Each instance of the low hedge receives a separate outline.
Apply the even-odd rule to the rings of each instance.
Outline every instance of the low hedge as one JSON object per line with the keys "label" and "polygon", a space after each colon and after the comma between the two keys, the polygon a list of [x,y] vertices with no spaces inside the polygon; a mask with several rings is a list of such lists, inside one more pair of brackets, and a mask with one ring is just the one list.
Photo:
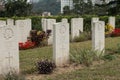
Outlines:
{"label": "low hedge", "polygon": [[[80,17],[84,18],[84,31],[90,31],[91,29],[91,18],[94,17],[99,17],[97,16],[91,15],[77,16],[78,15],[70,16],[63,16],[59,15],[61,16],[54,16],[46,17],[36,16],[22,17],[15,17],[11,18],[16,20],[19,19],[23,19],[28,18],[32,19],[32,29],[41,30],[42,30],[41,21],[42,17],[43,18],[51,19],[50,18],[56,19],[57,22],[60,22],[62,18],[67,18],[69,23],[70,23],[71,19],[71,18],[75,18]],[[110,16],[100,16],[100,18],[99,16],[100,20],[105,21],[105,23],[108,23],[108,17]],[[120,26],[119,25],[120,21],[120,17],[118,14],[116,17],[116,27],[119,28]],[[4,18],[0,18],[0,20],[5,20],[8,18],[6,17]]]}

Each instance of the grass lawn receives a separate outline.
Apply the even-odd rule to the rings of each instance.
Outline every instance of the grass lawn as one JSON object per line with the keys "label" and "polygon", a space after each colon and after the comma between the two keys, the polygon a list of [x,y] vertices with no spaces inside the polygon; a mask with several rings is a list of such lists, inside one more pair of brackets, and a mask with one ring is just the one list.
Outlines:
{"label": "grass lawn", "polygon": [[[112,61],[108,61],[101,65],[98,65],[93,68],[89,67],[90,68],[79,69],[81,70],[74,71],[67,73],[57,75],[53,77],[48,77],[50,78],[46,80],[120,80],[120,68],[119,70],[120,66],[120,59],[119,55],[114,55],[118,57],[117,59],[116,57],[116,59]],[[22,73],[33,73],[34,75],[35,71],[35,64],[38,60],[46,58],[48,59],[52,59],[52,47],[50,46],[46,47],[39,48],[20,51],[20,68]],[[105,49],[108,50],[115,51],[117,48],[117,44],[120,43],[120,37],[115,37],[117,38],[107,38],[106,40]],[[70,45],[70,49],[71,47],[70,51],[71,50],[75,48],[85,49],[86,48],[91,48],[91,41],[84,41],[86,42],[72,43]]]}

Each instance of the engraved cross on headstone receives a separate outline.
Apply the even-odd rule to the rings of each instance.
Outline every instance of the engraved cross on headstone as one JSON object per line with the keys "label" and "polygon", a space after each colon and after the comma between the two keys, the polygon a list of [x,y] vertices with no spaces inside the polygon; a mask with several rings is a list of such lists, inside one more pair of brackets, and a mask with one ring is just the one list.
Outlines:
{"label": "engraved cross on headstone", "polygon": [[11,63],[10,65],[11,61],[12,57],[13,58],[10,54],[10,52],[8,52],[8,54],[9,56],[5,58],[8,59],[9,67],[10,70],[11,68]]}

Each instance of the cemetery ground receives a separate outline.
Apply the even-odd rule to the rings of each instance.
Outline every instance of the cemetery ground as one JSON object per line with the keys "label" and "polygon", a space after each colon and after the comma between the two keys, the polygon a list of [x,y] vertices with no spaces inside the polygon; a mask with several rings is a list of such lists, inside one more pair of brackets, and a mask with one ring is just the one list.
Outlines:
{"label": "cemetery ground", "polygon": [[[55,69],[55,71],[51,74],[46,75],[38,74],[35,68],[35,66],[36,62],[42,59],[46,59],[45,58],[52,60],[52,46],[50,46],[38,48],[26,50],[21,50],[20,53],[20,69],[22,74],[26,74],[25,75],[28,79],[35,80],[120,80],[120,68],[119,70],[120,64],[120,55],[116,53],[118,46],[116,45],[120,43],[120,37],[108,37],[110,38],[106,38],[105,43],[105,53],[113,54],[112,55],[116,58],[110,61],[111,60],[108,60],[95,62],[93,63],[94,65],[89,66],[91,67],[86,67],[82,65],[79,65],[75,68],[74,66],[70,67],[67,67],[67,66],[63,68]],[[85,42],[71,43],[70,46],[70,50],[72,50],[76,48],[81,49],[91,49],[91,41],[83,41]]]}

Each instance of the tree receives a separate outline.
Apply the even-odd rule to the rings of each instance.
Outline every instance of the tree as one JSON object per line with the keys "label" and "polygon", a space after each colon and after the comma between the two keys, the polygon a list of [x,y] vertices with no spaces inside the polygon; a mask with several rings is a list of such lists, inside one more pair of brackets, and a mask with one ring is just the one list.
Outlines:
{"label": "tree", "polygon": [[63,9],[63,13],[66,15],[67,13],[67,15],[70,14],[70,7],[69,6],[65,6]]}
{"label": "tree", "polygon": [[77,14],[83,14],[84,13],[83,10],[84,12],[84,7],[85,3],[84,0],[73,0],[74,4],[75,4],[74,7],[74,12]]}
{"label": "tree", "polygon": [[113,0],[115,1],[110,1],[108,4],[109,9],[108,10],[109,15],[115,15],[120,14],[120,0]]}
{"label": "tree", "polygon": [[83,0],[73,0],[74,6],[74,10],[75,14],[81,14],[79,15],[87,14],[91,14],[93,11],[93,5],[91,0],[87,0],[87,2],[86,2]]}
{"label": "tree", "polygon": [[93,5],[91,0],[87,0],[86,6],[85,9],[86,12],[84,13],[89,14],[93,14]]}
{"label": "tree", "polygon": [[27,0],[8,0],[5,5],[5,8],[6,16],[10,17],[15,16],[26,16],[30,15],[31,9],[32,9],[32,5],[28,3],[27,4]]}
{"label": "tree", "polygon": [[33,3],[33,7],[32,11],[35,13],[38,12],[36,13],[47,12],[45,11],[50,12],[52,12],[50,13],[54,15],[59,13],[60,11],[60,1],[56,0],[41,0],[37,3]]}
{"label": "tree", "polygon": [[102,2],[102,4],[97,3],[99,4],[95,4],[95,9],[96,7],[97,13],[95,14],[102,16],[100,15],[104,16],[102,15],[108,15],[108,8],[107,4],[105,0],[101,0]]}

